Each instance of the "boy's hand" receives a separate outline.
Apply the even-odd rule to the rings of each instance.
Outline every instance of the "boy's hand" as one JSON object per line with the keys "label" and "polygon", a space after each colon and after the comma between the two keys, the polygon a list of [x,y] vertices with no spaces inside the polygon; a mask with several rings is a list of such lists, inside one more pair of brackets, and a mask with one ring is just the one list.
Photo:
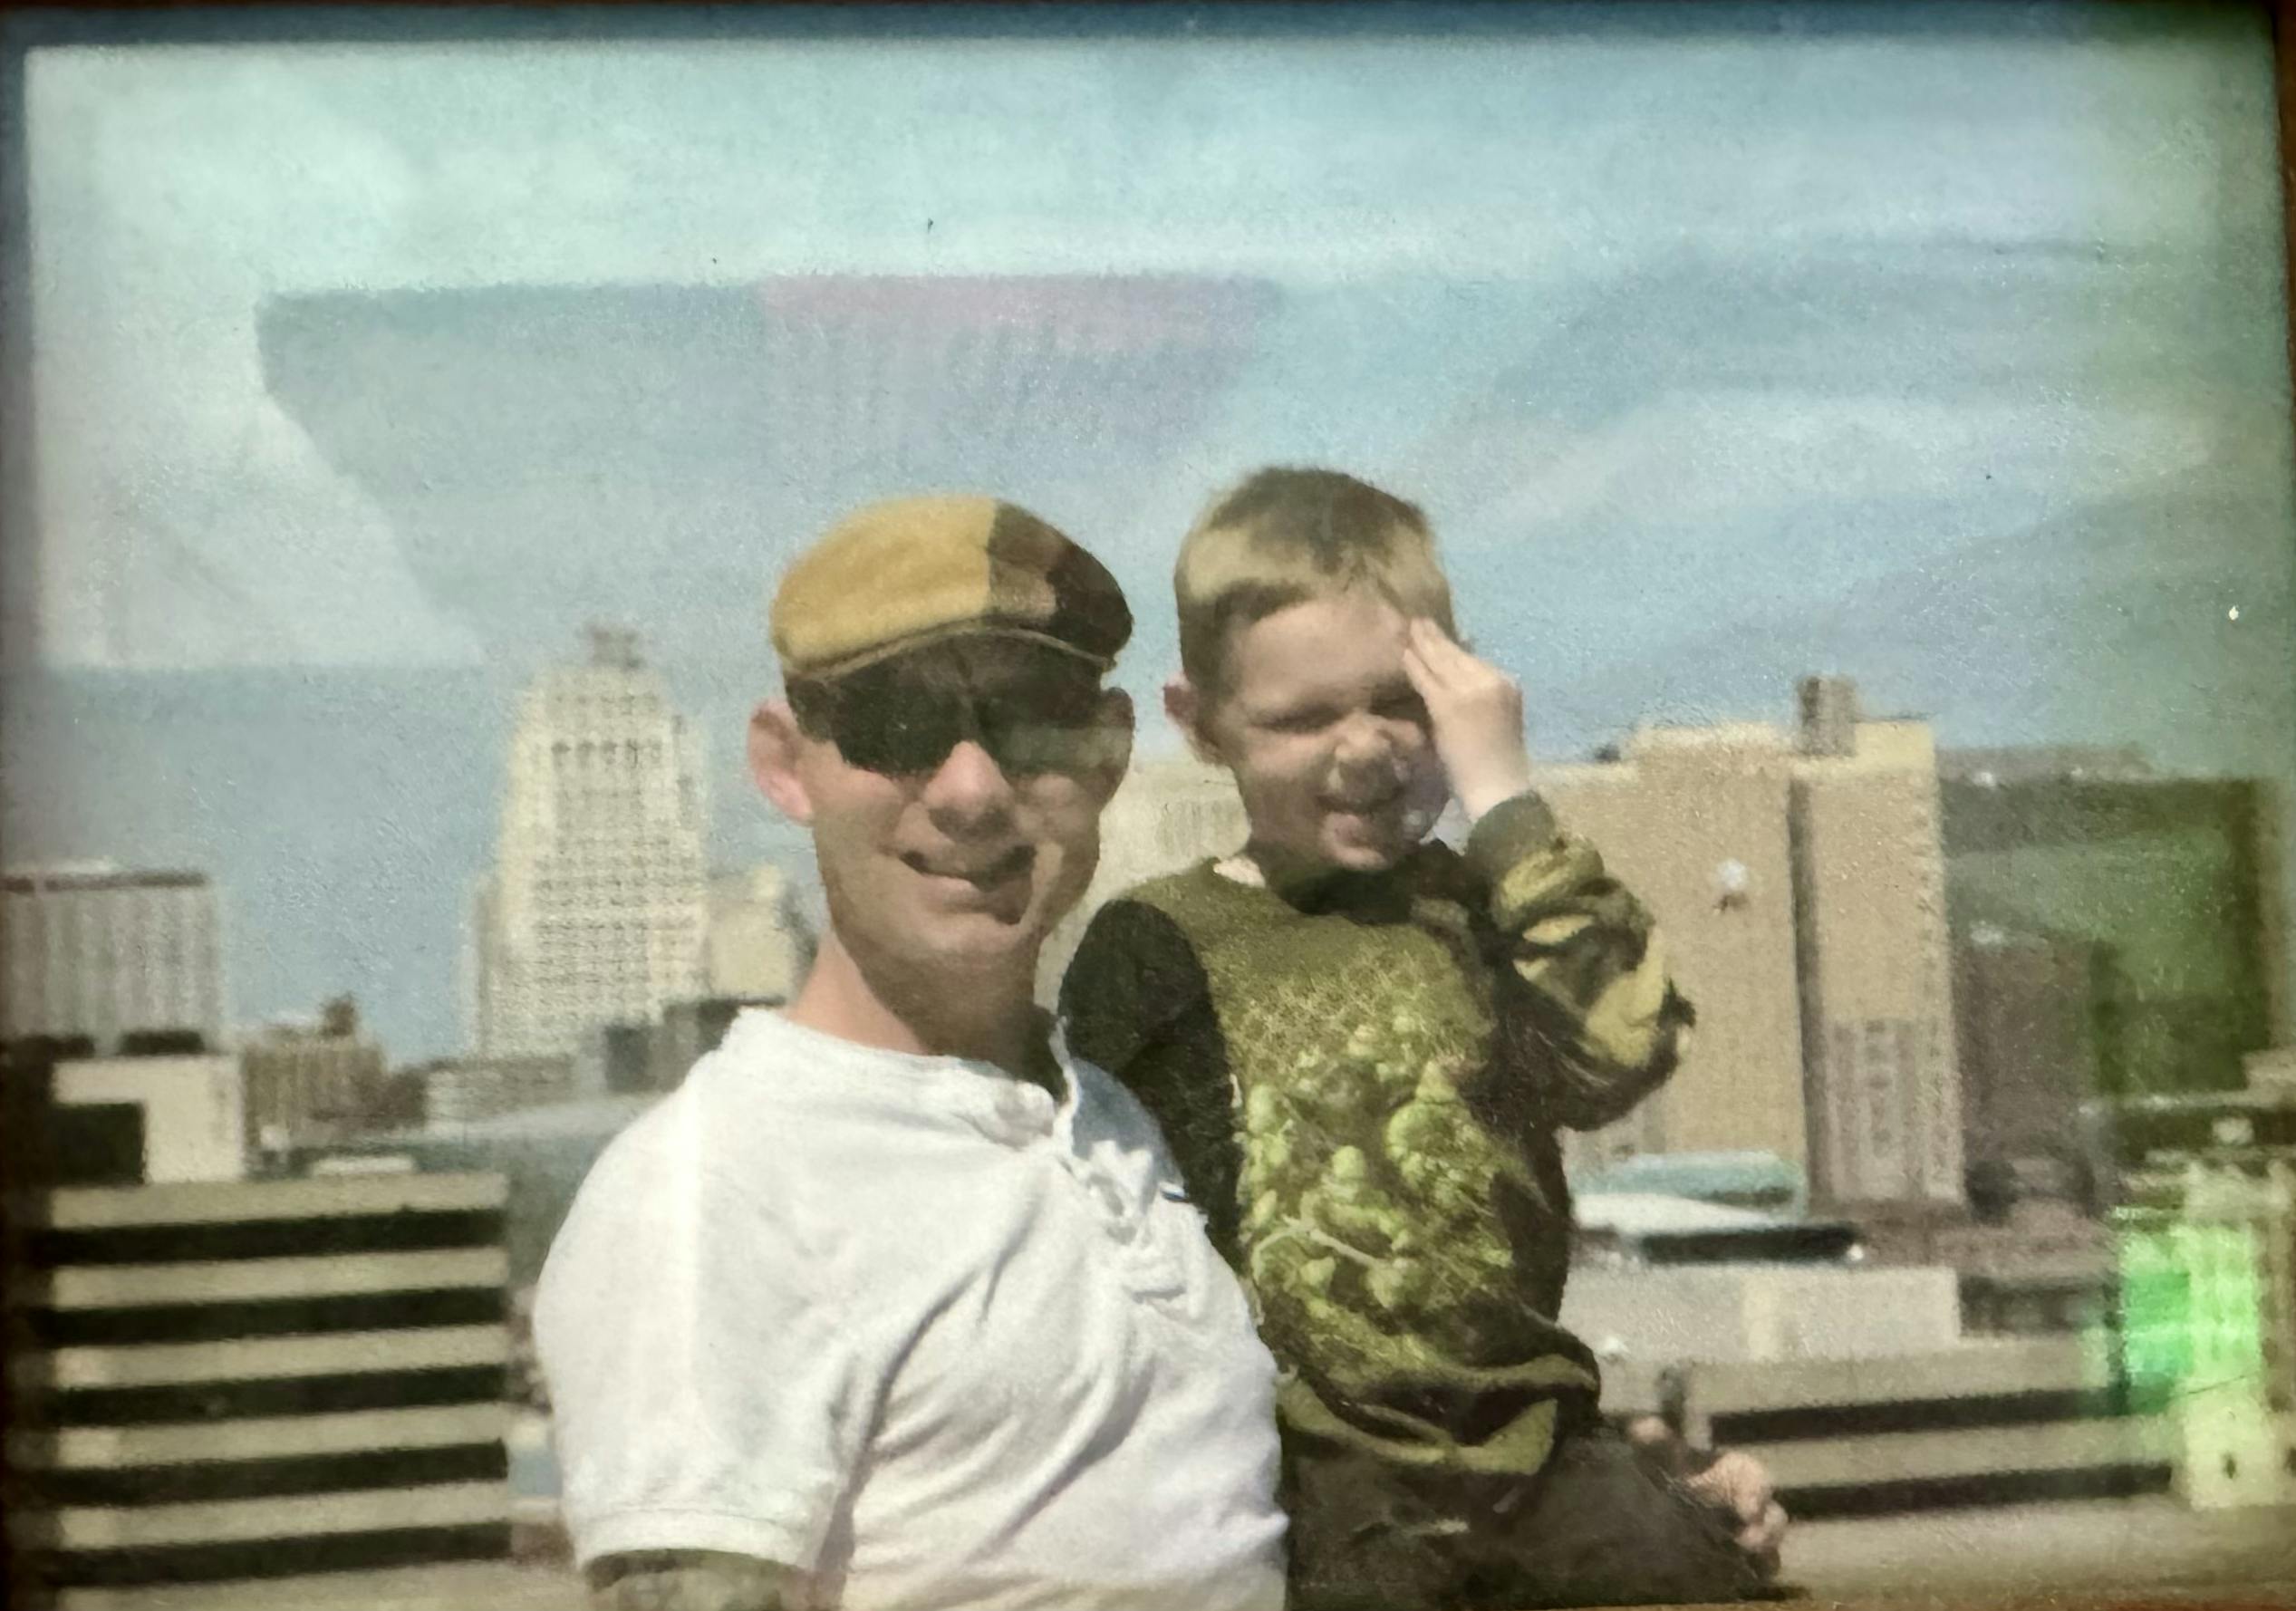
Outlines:
{"label": "boy's hand", "polygon": [[1690,1492],[1736,1521],[1735,1542],[1768,1577],[1774,1577],[1779,1569],[1780,1547],[1789,1526],[1789,1515],[1777,1501],[1771,1479],[1759,1461],[1739,1450],[1721,1451],[1703,1470],[1685,1479]]}
{"label": "boy's hand", "polygon": [[1766,1578],[1774,1578],[1780,1568],[1780,1547],[1790,1522],[1788,1514],[1778,1501],[1769,1471],[1758,1460],[1740,1450],[1724,1450],[1704,1453],[1695,1451],[1660,1417],[1642,1416],[1626,1425],[1626,1437],[1654,1468],[1668,1478],[1682,1484],[1695,1499],[1727,1518],[1735,1542]]}
{"label": "boy's hand", "polygon": [[1421,618],[1408,623],[1404,657],[1404,670],[1428,710],[1434,746],[1455,795],[1471,820],[1531,786],[1530,766],[1524,738],[1522,693],[1517,684],[1501,671],[1469,653],[1432,621]]}

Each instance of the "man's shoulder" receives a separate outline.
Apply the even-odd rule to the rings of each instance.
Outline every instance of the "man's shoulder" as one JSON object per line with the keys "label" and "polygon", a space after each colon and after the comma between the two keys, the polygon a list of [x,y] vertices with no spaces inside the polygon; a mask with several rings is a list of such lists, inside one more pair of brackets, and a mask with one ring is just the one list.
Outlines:
{"label": "man's shoulder", "polygon": [[719,1047],[699,1059],[678,1087],[625,1127],[602,1152],[582,1190],[584,1197],[657,1198],[671,1191],[683,1200],[786,1203],[802,1194],[810,1135],[819,1124],[834,1121],[829,1105],[810,1099],[816,1087],[804,1077],[801,1065],[738,1022]]}

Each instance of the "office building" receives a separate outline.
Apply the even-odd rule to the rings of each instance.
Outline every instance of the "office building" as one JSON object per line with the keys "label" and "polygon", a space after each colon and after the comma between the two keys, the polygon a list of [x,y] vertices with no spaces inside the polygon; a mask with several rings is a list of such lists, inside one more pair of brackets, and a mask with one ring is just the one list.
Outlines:
{"label": "office building", "polygon": [[526,691],[508,763],[497,864],[474,901],[471,1006],[477,1050],[487,1058],[574,1056],[603,1024],[651,1021],[668,1001],[697,998],[706,990],[709,906],[705,845],[708,820],[698,741],[671,706],[659,673],[643,664],[631,632],[593,627],[586,664],[552,667]]}
{"label": "office building", "polygon": [[1645,728],[1634,734],[1616,762],[1544,767],[1538,785],[1566,822],[1598,846],[1608,866],[1646,902],[1663,927],[1670,966],[1699,1013],[1690,1056],[1665,1088],[1608,1133],[1577,1149],[1583,1165],[1597,1166],[1625,1154],[1758,1151],[1807,1172],[1809,1149],[1798,946],[1799,913],[1790,825],[1794,755],[1789,737],[1768,725],[1743,724],[1703,728]]}
{"label": "office building", "polygon": [[[2273,791],[2258,780],[2158,777],[2129,752],[2040,748],[1949,752],[1940,758],[1942,818],[1956,967],[1964,978],[2007,968],[2004,994],[2029,989],[2035,962],[2014,949],[1988,948],[1987,934],[2038,938],[2067,950],[2054,968],[2071,966],[2071,950],[2088,947],[2091,971],[2086,1050],[2057,1049],[2089,1083],[2082,1098],[2235,1089],[2244,1055],[2289,1039],[2288,1006],[2279,989],[2282,938]],[[1968,1050],[1967,1076],[1973,1088],[2025,1085],[2027,1070],[2000,1066],[2000,1058],[2038,1056],[1997,1040]],[[2069,1008],[2031,1008],[2046,1026],[2040,1038],[2061,1042]]]}
{"label": "office building", "polygon": [[1971,1167],[1995,1170],[2013,1187],[2039,1163],[2068,1162],[2078,1155],[2079,1109],[2098,1091],[2103,957],[2095,942],[2059,935],[2017,932],[1982,921],[1954,938],[1954,991],[1962,1061],[1965,1155]]}
{"label": "office building", "polygon": [[373,1123],[387,1109],[385,1057],[381,1045],[362,1032],[355,1001],[346,996],[329,1002],[314,1020],[275,1020],[246,1039],[240,1052],[245,1072],[249,1134],[261,1152],[274,1153],[336,1137]]}
{"label": "office building", "polygon": [[136,1031],[196,1031],[209,1047],[222,1044],[227,1017],[217,892],[207,875],[197,872],[130,869],[97,862],[12,870],[0,879],[0,1037],[85,1036],[108,1051],[124,1036]]}
{"label": "office building", "polygon": [[1838,1204],[1958,1204],[1963,1198],[1963,1131],[1934,735],[1925,721],[1865,721],[1857,713],[1855,690],[1839,679],[1807,679],[1802,685],[1804,714],[1795,772],[1795,865],[1804,911],[1799,935],[1813,1191]]}
{"label": "office building", "polygon": [[1595,1168],[1634,1152],[1766,1152],[1806,1170],[1812,1201],[1830,1208],[1953,1208],[1963,1197],[1962,1133],[1934,740],[1925,722],[1866,719],[1846,680],[1813,678],[1801,684],[1802,719],[1792,732],[1765,723],[1637,730],[1612,760],[1542,768],[1539,784],[1568,823],[1599,846],[1609,866],[1650,905],[1663,930],[1672,968],[1700,1014],[1683,1066],[1666,1087],[1609,1132],[1577,1147],[1575,1162]]}
{"label": "office building", "polygon": [[469,1056],[435,1061],[410,1071],[420,1077],[422,1088],[422,1123],[434,1128],[459,1125],[567,1101],[575,1094],[575,1058],[564,1056]]}

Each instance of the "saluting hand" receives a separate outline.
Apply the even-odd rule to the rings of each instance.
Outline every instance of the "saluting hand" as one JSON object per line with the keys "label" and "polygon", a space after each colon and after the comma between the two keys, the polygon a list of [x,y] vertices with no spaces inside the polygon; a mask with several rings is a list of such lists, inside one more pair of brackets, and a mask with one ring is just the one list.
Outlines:
{"label": "saluting hand", "polygon": [[1433,622],[1421,617],[1407,624],[1404,670],[1428,710],[1433,741],[1457,797],[1471,820],[1531,786],[1530,765],[1523,731],[1523,701],[1519,686],[1503,672],[1467,651]]}

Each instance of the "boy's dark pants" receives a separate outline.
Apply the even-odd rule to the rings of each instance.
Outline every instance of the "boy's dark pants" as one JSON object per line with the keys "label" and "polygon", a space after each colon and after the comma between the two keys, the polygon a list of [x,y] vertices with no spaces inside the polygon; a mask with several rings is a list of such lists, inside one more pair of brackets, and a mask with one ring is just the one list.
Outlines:
{"label": "boy's dark pants", "polygon": [[1526,1479],[1407,1472],[1319,1439],[1287,1437],[1288,1508],[1291,1517],[1290,1605],[1294,1611],[1527,1611],[1529,1607],[1729,1601],[1763,1597],[1764,1575],[1732,1539],[1728,1520],[1650,1466],[1622,1436],[1596,1423],[1567,1436],[1539,1476]]}

